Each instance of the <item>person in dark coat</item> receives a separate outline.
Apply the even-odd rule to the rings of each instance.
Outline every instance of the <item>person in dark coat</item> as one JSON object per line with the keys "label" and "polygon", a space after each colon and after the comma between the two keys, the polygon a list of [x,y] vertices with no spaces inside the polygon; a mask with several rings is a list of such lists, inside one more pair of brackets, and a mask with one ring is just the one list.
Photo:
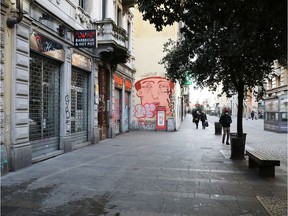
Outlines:
{"label": "person in dark coat", "polygon": [[255,115],[254,111],[252,109],[251,115],[252,121],[254,119],[254,115]]}
{"label": "person in dark coat", "polygon": [[223,128],[223,132],[222,143],[224,144],[225,138],[227,135],[226,144],[227,145],[229,145],[230,131],[230,125],[232,122],[232,120],[230,116],[228,111],[225,111],[225,114],[220,117],[219,121],[221,124]]}
{"label": "person in dark coat", "polygon": [[206,126],[207,116],[204,112],[202,112],[200,117],[202,124],[202,129],[205,129]]}
{"label": "person in dark coat", "polygon": [[198,111],[196,111],[193,116],[193,121],[196,125],[196,129],[198,129],[198,126],[199,122],[201,115],[200,117],[200,112]]}

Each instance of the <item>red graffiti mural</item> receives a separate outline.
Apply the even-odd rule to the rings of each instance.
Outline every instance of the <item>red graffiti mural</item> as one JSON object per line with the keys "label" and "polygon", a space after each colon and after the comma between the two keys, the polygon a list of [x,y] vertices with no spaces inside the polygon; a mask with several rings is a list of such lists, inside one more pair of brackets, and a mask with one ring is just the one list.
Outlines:
{"label": "red graffiti mural", "polygon": [[137,92],[137,96],[140,98],[141,104],[137,104],[134,108],[134,116],[137,118],[153,118],[156,114],[156,110],[157,106],[166,107],[166,113],[167,115],[171,114],[173,109],[173,105],[171,101],[172,95],[174,92],[174,84],[171,80],[167,80],[167,78],[158,76],[154,76],[138,80],[135,84],[135,88]]}

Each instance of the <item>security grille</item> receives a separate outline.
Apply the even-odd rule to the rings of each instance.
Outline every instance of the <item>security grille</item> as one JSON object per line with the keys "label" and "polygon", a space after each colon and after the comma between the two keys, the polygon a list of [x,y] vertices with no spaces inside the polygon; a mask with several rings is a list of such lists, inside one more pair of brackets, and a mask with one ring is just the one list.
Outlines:
{"label": "security grille", "polygon": [[[89,130],[88,129],[88,77],[87,73],[80,71],[76,71],[75,69],[72,73],[71,90],[71,133],[75,133],[85,131]],[[85,136],[87,135],[86,133]]]}
{"label": "security grille", "polygon": [[32,52],[30,60],[30,76],[29,99],[29,133],[30,141],[59,136],[59,92],[60,85],[59,68],[59,64],[54,61],[40,56],[33,53]]}

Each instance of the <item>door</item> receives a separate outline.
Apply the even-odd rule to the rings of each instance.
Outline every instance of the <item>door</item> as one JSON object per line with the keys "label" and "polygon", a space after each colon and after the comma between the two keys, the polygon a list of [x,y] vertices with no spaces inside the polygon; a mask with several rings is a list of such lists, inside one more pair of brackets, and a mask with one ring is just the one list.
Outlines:
{"label": "door", "polygon": [[108,109],[109,104],[107,103],[109,99],[109,72],[103,68],[101,67],[99,67],[99,76],[98,80],[99,86],[99,95],[98,114],[98,120],[99,136],[100,140],[103,140],[107,138],[108,130],[109,126],[109,122],[108,115],[109,107]]}

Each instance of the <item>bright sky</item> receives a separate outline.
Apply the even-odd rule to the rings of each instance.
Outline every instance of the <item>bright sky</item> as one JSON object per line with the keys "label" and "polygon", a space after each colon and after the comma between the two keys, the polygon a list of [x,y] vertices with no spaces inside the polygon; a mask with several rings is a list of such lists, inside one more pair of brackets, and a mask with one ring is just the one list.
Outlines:
{"label": "bright sky", "polygon": [[214,98],[215,96],[211,93],[213,92],[208,91],[208,89],[207,88],[203,89],[198,88],[196,89],[193,88],[198,86],[194,86],[196,85],[194,84],[193,83],[190,89],[190,102],[193,104],[198,103],[202,104],[203,101],[210,98]]}

